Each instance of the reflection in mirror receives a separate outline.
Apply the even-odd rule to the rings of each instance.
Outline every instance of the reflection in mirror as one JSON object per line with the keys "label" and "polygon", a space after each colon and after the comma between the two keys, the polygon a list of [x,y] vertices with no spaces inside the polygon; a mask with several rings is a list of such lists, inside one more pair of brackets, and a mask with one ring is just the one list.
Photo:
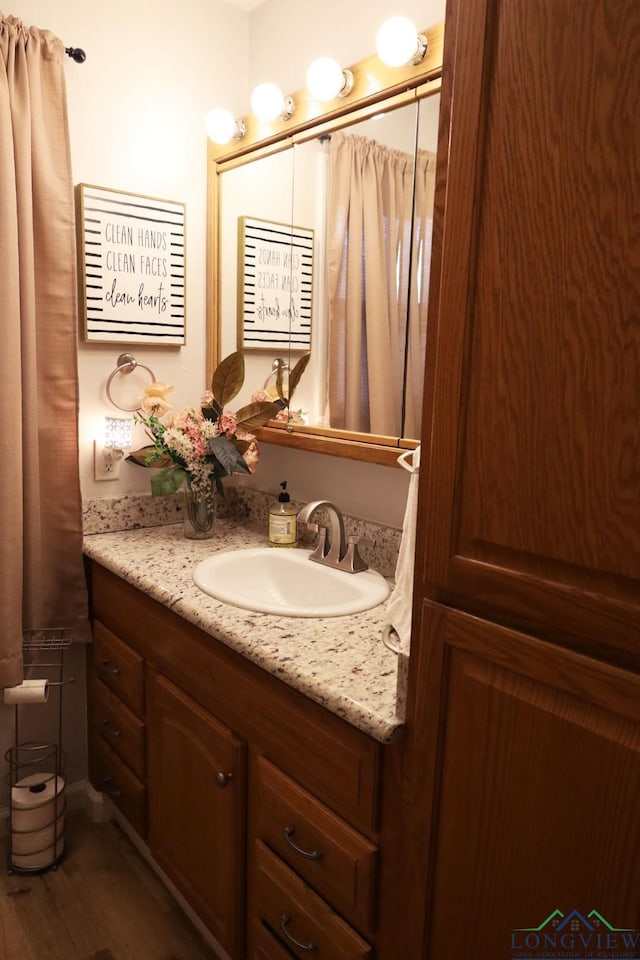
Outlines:
{"label": "reflection in mirror", "polygon": [[294,217],[299,220],[300,207],[314,196],[317,261],[312,366],[307,373],[307,389],[315,392],[309,410],[310,424],[395,437],[400,436],[411,222],[417,106],[414,102],[294,146]]}
{"label": "reflection in mirror", "polygon": [[[429,43],[425,61],[401,68],[385,68],[374,55],[351,68],[356,80],[346,99],[333,101],[325,110],[305,90],[294,95],[295,119],[262,126],[249,115],[246,140],[225,150],[209,144],[209,234],[212,263],[208,314],[213,363],[245,343],[247,285],[272,292],[278,284],[278,312],[283,306],[291,327],[287,348],[284,343],[245,347],[247,402],[263,386],[280,357],[291,369],[306,350],[295,340],[294,327],[301,320],[302,293],[310,304],[311,361],[290,405],[297,422],[262,429],[260,440],[379,463],[395,464],[398,448],[415,445],[419,436],[425,341],[443,25],[427,31]],[[250,275],[246,231],[239,244],[238,224],[248,218],[289,226],[289,276]],[[304,274],[296,266],[296,232],[312,237],[312,263],[305,263],[311,286],[303,289]],[[368,188],[363,200],[355,201],[363,185]]]}
{"label": "reflection in mirror", "polygon": [[[254,393],[267,389],[277,397],[274,361],[279,358],[289,365],[292,313],[297,319],[296,329],[300,329],[301,299],[307,295],[299,286],[298,271],[294,271],[292,225],[293,148],[289,147],[281,151],[226,170],[219,179],[220,283],[220,355],[224,357],[242,347],[245,352],[245,381],[238,403],[248,403]],[[306,250],[313,242],[313,236],[303,239]],[[300,349],[309,350],[303,342]]]}
{"label": "reflection in mirror", "polygon": [[418,439],[421,435],[421,423],[430,271],[438,127],[440,100],[439,95],[422,99],[418,104],[418,119],[411,257],[411,282],[408,295],[408,326],[407,331],[402,424],[401,437]]}
{"label": "reflection in mirror", "polygon": [[[300,320],[311,297],[311,362],[296,392],[291,412],[295,422],[390,437],[419,437],[437,128],[439,95],[395,109],[225,171],[220,177],[221,353],[224,357],[240,346],[246,350],[245,402],[266,383],[278,357],[292,366],[309,345],[301,336]],[[252,312],[272,309],[296,324],[296,335],[278,335],[270,325],[268,339],[261,343],[251,337]],[[313,246],[312,281],[306,282],[303,259],[310,238]],[[416,129],[419,135],[415,188]],[[247,224],[259,233],[257,241]],[[275,376],[267,384],[274,389]]]}

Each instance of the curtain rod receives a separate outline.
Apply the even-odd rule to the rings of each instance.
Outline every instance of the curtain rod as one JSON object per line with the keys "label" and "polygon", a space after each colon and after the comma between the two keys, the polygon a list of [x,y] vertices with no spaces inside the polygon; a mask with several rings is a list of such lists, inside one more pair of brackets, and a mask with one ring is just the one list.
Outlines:
{"label": "curtain rod", "polygon": [[80,48],[66,47],[64,52],[73,59],[77,63],[81,63],[85,62],[86,58],[86,54],[84,50]]}

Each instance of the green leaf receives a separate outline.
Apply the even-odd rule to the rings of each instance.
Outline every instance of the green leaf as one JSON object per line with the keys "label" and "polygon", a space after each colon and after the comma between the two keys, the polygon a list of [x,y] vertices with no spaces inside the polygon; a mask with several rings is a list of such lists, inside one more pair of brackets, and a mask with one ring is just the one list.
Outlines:
{"label": "green leaf", "polygon": [[311,354],[307,353],[298,360],[290,374],[289,381],[289,404],[291,403],[291,399],[296,388],[310,360]]}
{"label": "green leaf", "polygon": [[243,385],[245,373],[244,366],[244,355],[242,351],[236,351],[221,361],[213,375],[211,389],[215,400],[221,408],[237,395]]}
{"label": "green leaf", "polygon": [[225,436],[218,436],[210,441],[210,447],[213,454],[218,462],[226,472],[227,475],[234,473],[251,473],[242,456],[232,442]]}
{"label": "green leaf", "polygon": [[151,486],[152,496],[167,496],[171,495],[179,490],[186,478],[185,472],[175,464],[158,472],[151,480]]}
{"label": "green leaf", "polygon": [[239,409],[236,414],[238,428],[249,432],[262,426],[275,416],[281,407],[279,403],[268,401],[258,401],[249,404]]}
{"label": "green leaf", "polygon": [[125,459],[143,467],[165,467],[172,463],[172,461],[169,455],[158,450],[157,446],[149,445],[132,452]]}

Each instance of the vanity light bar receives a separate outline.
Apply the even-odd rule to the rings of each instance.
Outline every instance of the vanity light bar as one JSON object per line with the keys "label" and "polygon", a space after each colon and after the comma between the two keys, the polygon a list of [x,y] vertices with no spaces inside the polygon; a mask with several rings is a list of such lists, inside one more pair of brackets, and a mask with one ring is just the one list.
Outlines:
{"label": "vanity light bar", "polygon": [[[294,112],[301,113],[300,107],[317,118],[317,110],[307,103],[310,97],[314,104],[326,103],[352,96],[355,87],[358,96],[365,98],[390,85],[385,79],[377,90],[371,90],[371,77],[377,73],[370,65],[368,71],[362,70],[362,64],[370,64],[372,57],[351,68],[341,68],[338,62],[327,56],[313,62],[307,73],[307,88],[298,95],[285,97],[276,85],[271,83],[258,84],[251,96],[252,115],[259,126],[291,121]],[[428,53],[431,60],[433,40],[435,36],[435,61],[441,55],[442,25],[420,33],[407,17],[393,17],[382,24],[377,35],[377,56],[382,63],[398,70],[400,78],[404,79],[404,74],[424,65]],[[235,142],[245,141],[248,131],[253,141],[269,138],[275,131],[254,131],[255,125],[249,118],[236,120],[228,110],[216,107],[207,117],[207,132],[210,140],[219,147]],[[214,115],[218,117],[224,116],[219,128],[211,119]],[[305,123],[310,118],[304,115],[300,122]],[[358,89],[361,80],[363,89]]]}

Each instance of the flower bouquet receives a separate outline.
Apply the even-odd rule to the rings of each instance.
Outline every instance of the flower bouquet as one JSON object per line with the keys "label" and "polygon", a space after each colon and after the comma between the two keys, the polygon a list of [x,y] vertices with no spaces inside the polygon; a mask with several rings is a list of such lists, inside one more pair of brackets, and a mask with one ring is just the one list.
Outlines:
{"label": "flower bouquet", "polygon": [[[166,496],[175,493],[184,485],[195,501],[214,510],[214,485],[220,495],[224,496],[223,478],[234,473],[253,473],[258,460],[258,444],[252,431],[266,424],[288,405],[280,382],[276,400],[255,400],[235,412],[225,411],[225,405],[237,395],[244,382],[245,371],[243,351],[237,351],[224,359],[215,370],[210,389],[202,396],[199,408],[185,407],[173,415],[167,395],[174,388],[155,381],[145,390],[139,411],[133,419],[145,425],[151,444],[131,453],[127,459],[141,466],[159,468],[151,480],[152,496]],[[289,398],[302,375],[311,355],[306,354],[292,370],[289,380]]]}

